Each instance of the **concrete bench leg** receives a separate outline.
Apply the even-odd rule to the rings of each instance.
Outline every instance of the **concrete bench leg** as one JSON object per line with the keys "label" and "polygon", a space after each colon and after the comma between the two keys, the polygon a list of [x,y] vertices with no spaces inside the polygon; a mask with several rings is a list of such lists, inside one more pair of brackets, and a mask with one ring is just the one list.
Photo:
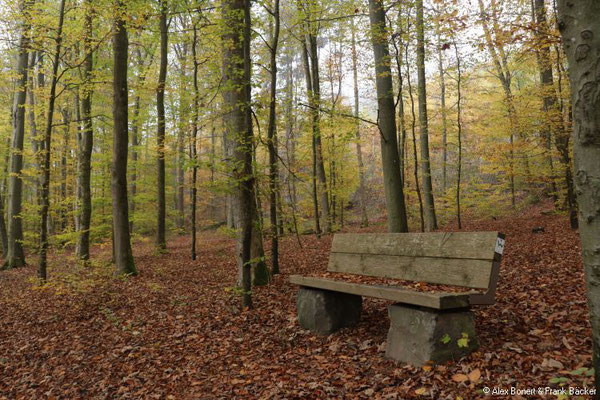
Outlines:
{"label": "concrete bench leg", "polygon": [[359,323],[362,305],[362,297],[358,295],[305,287],[300,287],[298,292],[297,303],[297,308],[299,324],[304,328],[323,335],[329,334],[341,328],[353,325]]}
{"label": "concrete bench leg", "polygon": [[386,354],[388,358],[418,366],[424,365],[429,361],[436,363],[443,363],[450,360],[459,358],[477,349],[479,345],[475,330],[473,313],[468,310],[456,310],[442,311],[422,308],[401,304],[388,305],[388,311],[390,319],[390,328],[388,333]]}

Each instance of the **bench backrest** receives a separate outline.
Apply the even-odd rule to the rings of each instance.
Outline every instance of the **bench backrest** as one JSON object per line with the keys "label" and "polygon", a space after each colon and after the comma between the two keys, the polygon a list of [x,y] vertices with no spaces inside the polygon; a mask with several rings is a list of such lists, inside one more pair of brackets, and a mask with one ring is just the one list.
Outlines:
{"label": "bench backrest", "polygon": [[369,233],[335,234],[329,260],[328,271],[363,275],[458,286],[481,289],[494,287],[499,264],[504,245],[504,235],[497,232],[438,232],[434,233]]}

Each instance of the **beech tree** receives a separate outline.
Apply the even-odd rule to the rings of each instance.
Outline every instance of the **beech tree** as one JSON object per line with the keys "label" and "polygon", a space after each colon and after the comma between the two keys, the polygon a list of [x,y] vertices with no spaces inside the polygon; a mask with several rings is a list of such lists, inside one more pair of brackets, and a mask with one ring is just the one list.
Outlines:
{"label": "beech tree", "polygon": [[21,30],[15,71],[17,75],[17,90],[14,97],[14,102],[12,113],[13,132],[11,144],[12,148],[10,162],[10,174],[8,192],[8,207],[7,211],[8,221],[8,247],[5,259],[4,269],[8,269],[25,266],[25,258],[22,244],[23,240],[22,212],[22,179],[21,174],[23,166],[23,148],[25,125],[25,106],[27,91],[28,69],[30,36],[30,24],[28,20],[28,10],[34,4],[26,0],[22,0],[20,4],[22,15]]}
{"label": "beech tree", "polygon": [[374,51],[378,104],[378,126],[381,139],[382,169],[383,167],[388,224],[388,231],[393,232],[408,232],[408,227],[400,169],[400,165],[398,151],[393,88],[392,84],[389,52],[388,47],[388,37],[385,25],[385,14],[381,0],[369,0],[369,12],[371,24],[371,37]]}
{"label": "beech tree", "polygon": [[431,171],[429,149],[429,129],[428,124],[427,101],[425,63],[425,44],[423,0],[416,0],[416,7],[417,62],[418,82],[419,125],[420,131],[421,161],[424,203],[425,231],[431,231],[437,229],[437,219],[435,209]]}
{"label": "beech tree", "polygon": [[159,22],[160,38],[160,64],[157,91],[156,90],[157,116],[157,195],[158,199],[157,218],[157,226],[156,245],[159,250],[164,250],[166,247],[166,204],[165,181],[165,106],[164,102],[165,94],[165,84],[167,72],[168,58],[168,47],[167,4],[166,0],[160,0],[159,4],[160,10]]}
{"label": "beech tree", "polygon": [[254,181],[252,167],[252,127],[251,110],[249,100],[251,88],[250,81],[250,61],[249,57],[250,43],[250,2],[243,0],[225,0],[222,4],[222,13],[224,33],[222,37],[223,43],[223,76],[225,88],[223,92],[223,101],[226,111],[224,118],[224,124],[232,149],[230,162],[235,186],[236,196],[235,206],[239,227],[237,246],[238,267],[240,271],[240,280],[242,304],[242,308],[252,308],[251,287],[251,254],[252,238],[255,207],[254,202]]}
{"label": "beech tree", "polygon": [[126,3],[122,0],[116,0],[114,4],[113,51],[113,146],[112,177],[111,181],[112,191],[113,241],[114,261],[118,274],[133,275],[137,273],[132,252],[129,227],[127,180],[128,143],[128,85],[127,81],[129,41],[126,22],[127,18],[127,12]]}
{"label": "beech tree", "polygon": [[567,0],[558,0],[559,27],[568,61],[573,109],[573,137],[576,191],[579,208],[579,227],[590,317],[592,328],[593,358],[596,388],[600,380],[600,206],[600,71],[598,67],[600,63],[600,2],[593,0],[581,0],[576,2]]}

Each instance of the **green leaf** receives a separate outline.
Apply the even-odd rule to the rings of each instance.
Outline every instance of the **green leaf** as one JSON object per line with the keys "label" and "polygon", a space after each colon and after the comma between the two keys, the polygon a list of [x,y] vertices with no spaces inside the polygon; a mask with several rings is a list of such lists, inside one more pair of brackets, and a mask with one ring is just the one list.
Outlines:
{"label": "green leaf", "polygon": [[553,384],[567,383],[569,381],[567,378],[563,377],[554,377],[549,380],[550,383]]}
{"label": "green leaf", "polygon": [[451,341],[451,337],[446,333],[441,339],[441,341],[443,344],[447,344]]}
{"label": "green leaf", "polygon": [[468,347],[469,340],[469,336],[468,333],[463,332],[462,334],[462,338],[457,341],[458,347]]}

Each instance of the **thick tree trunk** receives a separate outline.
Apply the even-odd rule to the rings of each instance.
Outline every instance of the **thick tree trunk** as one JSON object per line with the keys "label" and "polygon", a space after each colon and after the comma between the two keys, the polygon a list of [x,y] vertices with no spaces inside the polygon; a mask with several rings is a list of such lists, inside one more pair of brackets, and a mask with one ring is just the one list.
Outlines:
{"label": "thick tree trunk", "polygon": [[83,96],[81,102],[81,108],[83,119],[83,128],[81,132],[81,139],[79,143],[78,178],[78,191],[80,208],[79,223],[79,236],[77,246],[77,254],[80,260],[89,260],[90,240],[90,228],[92,207],[91,200],[91,159],[93,147],[92,102],[92,95],[93,89],[91,81],[93,66],[93,50],[92,46],[93,24],[93,15],[92,0],[86,0],[85,5],[86,10],[85,19],[85,29],[84,46],[85,58],[83,72],[84,87],[83,88]]}
{"label": "thick tree trunk", "polygon": [[592,330],[593,354],[596,388],[600,387],[600,67],[600,3],[596,0],[580,0],[576,1],[558,0],[559,25],[569,65],[573,110],[573,137],[576,193],[579,207],[579,226]]}
{"label": "thick tree trunk", "polygon": [[22,244],[23,238],[22,218],[21,214],[22,208],[22,179],[24,130],[25,126],[25,106],[27,89],[28,67],[28,55],[30,26],[27,21],[30,2],[22,1],[21,6],[25,21],[21,28],[19,47],[19,52],[17,58],[16,72],[17,78],[16,82],[17,92],[15,93],[12,114],[13,131],[12,140],[12,149],[10,163],[10,174],[8,192],[8,207],[7,211],[8,231],[8,249],[3,269],[9,269],[26,265]]}
{"label": "thick tree trunk", "polygon": [[129,228],[127,181],[128,137],[128,87],[127,83],[128,53],[129,42],[126,27],[126,10],[124,0],[116,0],[117,15],[115,17],[113,37],[113,52],[114,56],[113,75],[113,159],[111,183],[112,189],[113,238],[114,260],[118,274],[137,274],[132,253]]}
{"label": "thick tree trunk", "polygon": [[250,35],[250,2],[243,0],[224,0],[222,4],[222,15],[226,31],[223,35],[223,81],[226,88],[223,92],[224,107],[227,111],[224,116],[225,129],[231,148],[231,163],[237,198],[235,203],[239,228],[237,251],[238,255],[238,267],[240,271],[242,308],[252,308],[251,287],[251,251],[255,206],[254,197],[254,180],[252,168],[252,157],[253,149],[252,138],[251,111],[248,100],[250,95],[250,61],[249,57]]}
{"label": "thick tree trunk", "polygon": [[272,14],[274,22],[274,27],[270,49],[270,71],[271,75],[270,90],[269,112],[267,133],[269,158],[269,186],[270,208],[270,219],[272,240],[271,257],[271,275],[279,274],[279,254],[278,225],[277,204],[279,188],[278,157],[276,144],[277,142],[276,114],[277,72],[277,52],[279,41],[280,24],[279,7],[279,0],[274,0],[273,5]]}
{"label": "thick tree trunk", "polygon": [[49,199],[50,177],[51,145],[52,126],[56,97],[56,88],[58,80],[58,71],[62,41],[62,35],[65,7],[65,0],[61,0],[60,7],[55,50],[52,68],[52,75],[44,139],[44,161],[42,165],[42,190],[41,197],[42,201],[40,213],[41,218],[40,247],[40,256],[38,272],[38,276],[42,281],[46,281],[47,275],[48,223]]}
{"label": "thick tree trunk", "polygon": [[156,245],[159,250],[164,250],[166,247],[166,205],[165,182],[165,109],[164,101],[165,97],[165,84],[167,71],[168,55],[167,6],[166,0],[160,0],[160,7],[159,27],[160,33],[160,62],[157,92],[157,195],[158,199],[157,210],[157,224]]}
{"label": "thick tree trunk", "polygon": [[437,221],[434,201],[429,152],[429,139],[426,90],[425,57],[424,15],[423,4],[423,0],[416,0],[416,6],[417,50],[418,91],[421,158],[421,165],[423,186],[424,204],[425,226],[426,231],[432,231],[437,229]]}
{"label": "thick tree trunk", "polygon": [[366,188],[364,166],[362,155],[361,136],[360,132],[359,109],[358,69],[356,43],[356,30],[354,18],[351,18],[351,46],[352,62],[353,80],[354,102],[354,115],[356,118],[356,130],[355,134],[359,179],[359,195],[361,219],[361,226],[368,226],[368,216],[366,206]]}
{"label": "thick tree trunk", "polygon": [[381,142],[381,149],[388,220],[388,232],[408,232],[408,227],[400,169],[397,141],[397,135],[395,117],[395,111],[388,44],[388,39],[385,24],[385,13],[383,9],[382,0],[369,0],[369,9],[371,29],[371,36],[374,52],[376,80],[378,103],[378,124]]}

